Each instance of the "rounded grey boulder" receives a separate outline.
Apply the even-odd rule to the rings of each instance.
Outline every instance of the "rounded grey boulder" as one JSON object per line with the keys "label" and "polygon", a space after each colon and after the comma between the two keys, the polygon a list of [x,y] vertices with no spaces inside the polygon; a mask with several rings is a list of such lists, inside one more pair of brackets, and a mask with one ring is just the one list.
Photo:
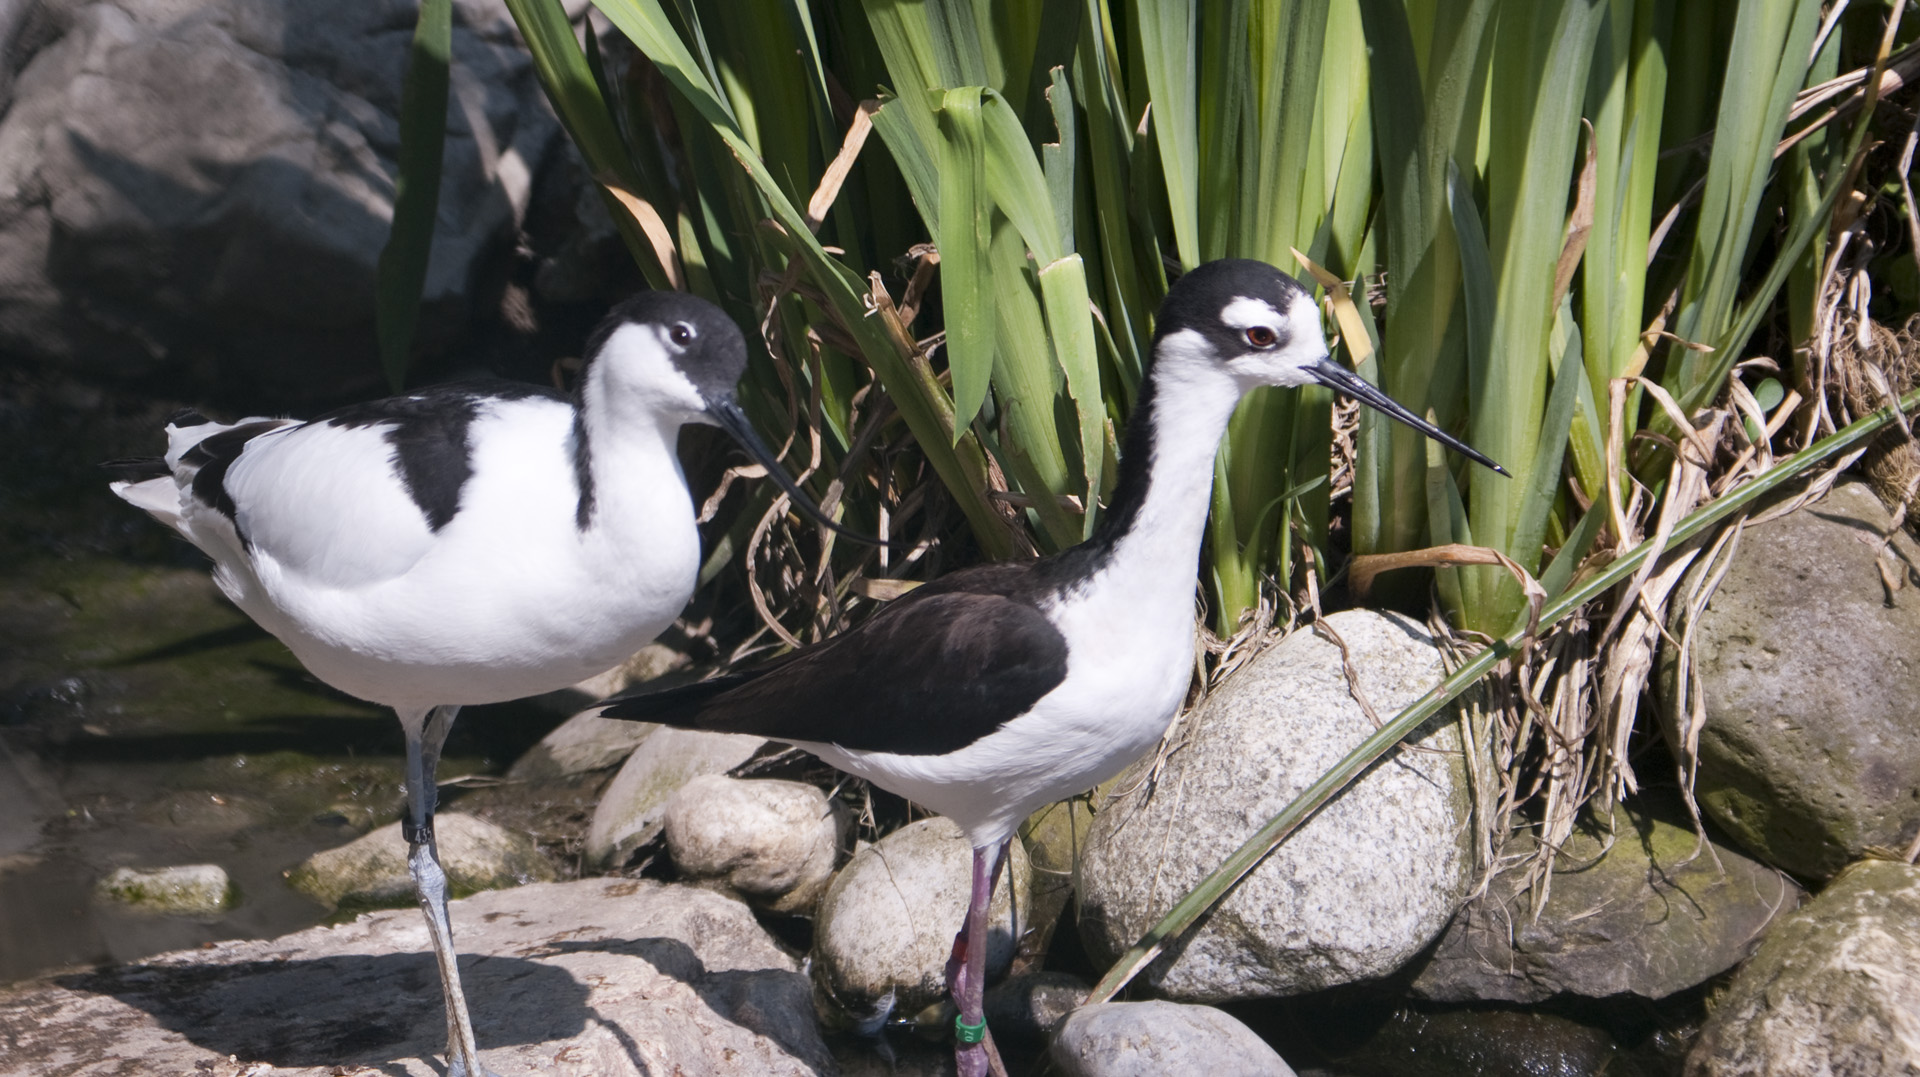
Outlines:
{"label": "rounded grey boulder", "polygon": [[746,780],[717,775],[697,776],[670,797],[665,807],[665,837],[676,867],[691,879],[719,881],[752,903],[778,913],[810,912],[831,877],[840,837],[839,817],[821,790],[803,783],[768,779]]}
{"label": "rounded grey boulder", "polygon": [[[1144,974],[1157,991],[1177,1000],[1211,1002],[1290,995],[1389,973],[1412,957],[1441,931],[1465,897],[1472,876],[1469,787],[1457,732],[1450,722],[1438,721],[1365,773],[1251,872],[1199,925],[1173,944]],[[1168,755],[1155,785],[1123,776],[1119,795],[1097,812],[1080,869],[1081,934],[1097,964],[1117,957],[1180,898],[1376,727],[1350,694],[1339,648],[1309,630],[1295,633],[1250,662],[1190,716],[1179,747]],[[1384,721],[1443,678],[1438,650],[1417,623],[1399,615],[1353,610],[1326,619],[1345,641],[1367,698]]]}
{"label": "rounded grey boulder", "polygon": [[[971,848],[957,825],[942,816],[915,822],[859,850],[834,878],[816,911],[813,974],[823,994],[857,1026],[878,1021],[891,1012],[914,1013],[944,995],[944,967],[969,905],[971,889]],[[990,902],[987,972],[990,979],[1005,972],[1015,950],[1015,906],[1025,913],[1029,899],[1030,871],[1025,852],[1017,840]]]}
{"label": "rounded grey boulder", "polygon": [[1294,1072],[1276,1052],[1241,1022],[1219,1010],[1205,1006],[1150,1001],[1131,1003],[1105,1003],[1078,1008],[1058,1026],[1048,1056],[1063,1077],[1162,1077],[1174,1074],[1203,1074],[1209,1077],[1294,1077]]}
{"label": "rounded grey boulder", "polygon": [[[1698,798],[1702,808],[1744,848],[1773,865],[1807,878],[1825,879],[1873,847],[1903,850],[1920,829],[1920,597],[1911,586],[1889,597],[1875,559],[1876,547],[1892,518],[1866,485],[1846,482],[1822,500],[1789,515],[1747,528],[1722,581],[1693,628],[1695,665],[1707,717],[1699,737]],[[1892,541],[1905,566],[1920,564],[1920,543],[1897,531]],[[1676,666],[1670,649],[1663,657],[1662,691],[1672,699]],[[1699,564],[1689,578],[1708,570]]]}

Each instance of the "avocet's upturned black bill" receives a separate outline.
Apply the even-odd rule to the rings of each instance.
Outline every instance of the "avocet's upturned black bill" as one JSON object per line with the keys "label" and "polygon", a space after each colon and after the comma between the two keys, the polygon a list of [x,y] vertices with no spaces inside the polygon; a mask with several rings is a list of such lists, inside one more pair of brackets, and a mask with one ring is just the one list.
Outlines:
{"label": "avocet's upturned black bill", "polygon": [[172,527],[210,556],[220,588],[327,684],[397,711],[407,741],[405,833],[410,870],[427,922],[444,989],[450,1077],[485,1075],[459,980],[433,826],[436,762],[459,707],[560,690],[623,662],[672,623],[694,591],[702,561],[695,509],[674,449],[682,425],[707,422],[729,430],[804,511],[824,520],[747,425],[732,395],[748,359],[742,332],[723,312],[696,297],[661,292],[639,295],[615,308],[590,338],[576,394],[502,381],[447,385],[338,410],[310,421],[255,417],[227,426],[187,412],[168,426],[165,457],[119,463],[114,492]]}
{"label": "avocet's upturned black bill", "polygon": [[[1146,378],[1128,429],[1115,493],[1091,539],[1059,554],[1033,562],[977,566],[925,583],[844,634],[757,668],[662,692],[629,694],[606,701],[602,715],[762,736],[797,744],[835,766],[955,819],[974,845],[972,902],[948,969],[948,984],[958,1009],[956,1058],[961,1075],[976,1077],[989,1069],[982,1005],[987,899],[1007,842],[1033,810],[1104,782],[1155,745],[1185,696],[1194,662],[1193,595],[1218,443],[1240,399],[1252,388],[1326,383],[1329,362],[1318,309],[1299,284],[1263,262],[1223,260],[1198,267],[1177,281],[1162,304]],[[1464,451],[1469,451],[1361,382],[1335,385]]]}

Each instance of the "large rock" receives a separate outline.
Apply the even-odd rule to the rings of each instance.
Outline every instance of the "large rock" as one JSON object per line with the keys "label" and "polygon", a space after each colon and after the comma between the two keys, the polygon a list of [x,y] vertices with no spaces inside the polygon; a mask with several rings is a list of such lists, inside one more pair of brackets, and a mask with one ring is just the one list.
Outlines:
{"label": "large rock", "polygon": [[[394,823],[339,847],[314,854],[289,873],[289,883],[328,906],[369,907],[409,904],[416,900],[408,864],[409,847],[401,835],[400,823]],[[437,850],[453,894],[458,895],[554,880],[556,874],[530,837],[464,813],[441,813],[434,819]]]}
{"label": "large rock", "polygon": [[[492,892],[454,903],[451,910],[465,988],[484,1060],[496,1073],[599,1077],[646,1075],[818,1075],[833,1067],[812,1014],[807,979],[741,903],[711,891],[632,880],[593,879]],[[415,910],[396,910],[270,940],[229,942],[157,957],[143,963],[0,991],[0,1077],[106,1077],[129,1073],[306,1076],[372,1073],[433,1077],[446,1041],[440,991],[422,917]]]}
{"label": "large rock", "polygon": [[636,750],[604,790],[589,827],[584,850],[588,863],[599,868],[620,867],[636,849],[658,837],[662,829],[667,803],[672,794],[697,776],[724,774],[751,759],[767,743],[762,737],[669,728],[660,728],[645,739],[645,750]]}
{"label": "large rock", "polygon": [[[1707,717],[1699,739],[1698,796],[1703,809],[1747,850],[1778,867],[1809,879],[1825,879],[1873,846],[1903,850],[1920,829],[1920,594],[1910,587],[1889,597],[1875,562],[1875,545],[1891,518],[1866,485],[1847,482],[1813,506],[1747,529],[1725,576],[1694,629],[1695,660]],[[1908,567],[1920,563],[1920,542],[1896,532],[1894,545]],[[1672,697],[1673,655],[1664,659],[1663,690]]]}
{"label": "large rock", "polygon": [[841,835],[841,818],[818,787],[802,783],[769,779],[745,780],[712,775],[695,778],[673,794],[666,806],[664,824],[666,841],[675,865],[686,877],[719,882],[756,905],[781,913],[810,913],[833,873]]}
{"label": "large rock", "polygon": [[[891,1013],[911,1014],[944,996],[944,969],[955,937],[962,926],[971,895],[971,848],[957,825],[942,816],[915,822],[859,850],[832,881],[816,912],[813,973],[823,995],[855,1025],[874,1024]],[[990,979],[1006,971],[1015,947],[1014,909],[1027,907],[1031,873],[1023,848],[1013,842],[1010,859],[990,900],[987,974]]]}
{"label": "large rock", "polygon": [[[1456,730],[1441,718],[1368,771],[1266,859],[1143,974],[1158,991],[1177,999],[1208,1002],[1287,995],[1387,974],[1436,937],[1464,899],[1472,875],[1468,781]],[[1118,956],[1210,871],[1376,728],[1350,694],[1339,649],[1310,631],[1292,634],[1243,668],[1198,711],[1152,787],[1128,775],[1118,785],[1128,792],[1107,803],[1096,816],[1080,869],[1081,933],[1097,965]],[[1429,636],[1409,618],[1356,609],[1327,618],[1347,644],[1365,694],[1382,720],[1386,720],[1444,678],[1439,655]]]}
{"label": "large rock", "polygon": [[[1786,876],[1721,845],[1696,850],[1696,834],[1686,825],[1624,809],[1614,815],[1619,831],[1608,849],[1604,835],[1578,831],[1563,846],[1559,863],[1573,869],[1554,872],[1543,910],[1534,916],[1537,888],[1519,893],[1525,871],[1505,873],[1457,915],[1410,986],[1414,997],[1443,1002],[1477,1001],[1538,1002],[1562,992],[1597,998],[1629,993],[1656,1000],[1698,984],[1744,960],[1770,923],[1799,906],[1803,891]],[[1532,842],[1517,836],[1508,849],[1519,856],[1532,851]]]}
{"label": "large rock", "polygon": [[[165,372],[226,391],[249,390],[285,399],[364,392],[380,384],[373,333],[375,270],[392,215],[400,98],[416,8],[410,3],[335,4],[324,0],[47,0],[6,6],[33,9],[11,43],[26,55],[0,119],[0,350],[123,378]],[[479,304],[495,305],[535,174],[552,152],[559,132],[505,8],[487,0],[460,0],[454,7],[451,100],[440,199],[419,336],[426,347],[446,343]]]}
{"label": "large rock", "polygon": [[1063,1077],[1159,1077],[1170,1074],[1210,1074],[1216,1077],[1294,1077],[1294,1072],[1279,1055],[1244,1024],[1222,1011],[1204,1006],[1148,1001],[1131,1003],[1104,1003],[1080,1008],[1069,1015],[1056,1031],[1048,1056]]}
{"label": "large rock", "polygon": [[1715,1005],[1686,1063],[1688,1077],[1802,1077],[1806,1075],[1885,1075],[1920,1073],[1920,869],[1903,863],[1869,860],[1850,866],[1813,900],[1770,932]]}

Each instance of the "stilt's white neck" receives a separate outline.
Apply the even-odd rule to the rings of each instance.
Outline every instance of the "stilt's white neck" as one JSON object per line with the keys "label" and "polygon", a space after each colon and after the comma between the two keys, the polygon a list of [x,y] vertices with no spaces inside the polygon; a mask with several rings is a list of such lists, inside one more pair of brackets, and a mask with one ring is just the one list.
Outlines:
{"label": "stilt's white neck", "polygon": [[1148,460],[1126,460],[1115,504],[1108,509],[1116,535],[1111,539],[1103,584],[1143,598],[1149,593],[1181,609],[1189,610],[1211,493],[1216,450],[1244,389],[1196,340],[1193,350],[1181,347],[1182,341],[1172,337],[1162,340],[1151,376],[1151,389],[1144,412],[1134,421],[1150,423],[1151,439],[1130,438],[1128,448],[1135,456],[1144,451]]}

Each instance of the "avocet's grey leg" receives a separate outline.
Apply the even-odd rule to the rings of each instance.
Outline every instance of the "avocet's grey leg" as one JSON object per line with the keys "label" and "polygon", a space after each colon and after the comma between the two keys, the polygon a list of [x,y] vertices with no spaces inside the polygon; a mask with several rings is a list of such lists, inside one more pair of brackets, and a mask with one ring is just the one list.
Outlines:
{"label": "avocet's grey leg", "polygon": [[447,907],[447,880],[438,857],[433,822],[438,793],[434,776],[442,747],[459,708],[455,706],[440,706],[427,711],[399,713],[406,736],[407,759],[406,780],[407,806],[401,829],[409,845],[409,867],[420,906],[427,919],[443,989],[448,1034],[447,1077],[495,1077],[481,1062],[460,980]]}
{"label": "avocet's grey leg", "polygon": [[950,995],[957,1009],[955,1062],[959,1077],[986,1077],[990,1073],[1003,1076],[1006,1072],[986,1027],[984,1017],[984,987],[990,898],[1008,847],[1006,841],[994,846],[973,849],[971,898],[966,921],[956,941],[946,969]]}

